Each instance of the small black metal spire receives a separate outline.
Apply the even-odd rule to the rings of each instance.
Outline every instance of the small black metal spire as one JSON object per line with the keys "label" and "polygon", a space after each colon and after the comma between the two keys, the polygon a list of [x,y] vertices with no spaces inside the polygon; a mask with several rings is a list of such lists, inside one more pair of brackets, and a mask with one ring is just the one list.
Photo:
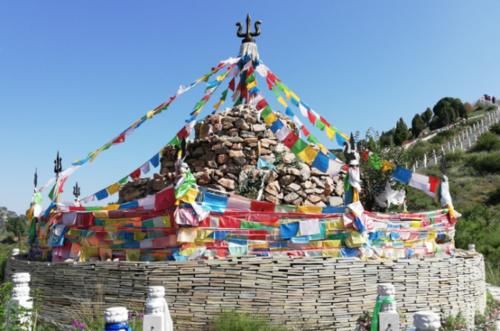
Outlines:
{"label": "small black metal spire", "polygon": [[254,36],[255,37],[259,36],[261,32],[260,28],[260,24],[263,23],[259,20],[255,21],[254,26],[255,32],[251,32],[251,18],[249,14],[247,14],[246,21],[246,31],[244,34],[242,31],[242,24],[239,22],[236,23],[237,28],[238,26],[237,35],[239,38],[243,38],[241,43],[255,42]]}
{"label": "small black metal spire", "polygon": [[56,159],[54,161],[54,174],[55,172],[57,179],[59,176],[59,175],[62,171],[62,159],[59,154],[59,150],[57,153]]}
{"label": "small black metal spire", "polygon": [[38,181],[37,168],[35,168],[34,177],[34,182],[33,180],[34,187],[35,191],[38,185]]}
{"label": "small black metal spire", "polygon": [[79,200],[78,199],[80,195],[80,188],[78,184],[78,182],[76,182],[73,188],[73,195],[75,196],[75,200]]}

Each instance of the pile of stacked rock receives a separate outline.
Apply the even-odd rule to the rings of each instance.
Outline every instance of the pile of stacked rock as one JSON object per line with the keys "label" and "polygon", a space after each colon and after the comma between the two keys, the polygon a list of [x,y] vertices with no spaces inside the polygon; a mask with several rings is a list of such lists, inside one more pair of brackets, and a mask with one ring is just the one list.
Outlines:
{"label": "pile of stacked rock", "polygon": [[[231,192],[251,198],[257,198],[278,204],[309,205],[325,206],[342,204],[343,184],[342,178],[330,176],[313,168],[297,159],[258,118],[258,112],[246,104],[208,116],[195,127],[195,139],[186,146],[186,161],[195,176],[199,185],[226,192]],[[167,146],[162,153],[160,172],[151,178],[138,179],[125,185],[120,192],[120,202],[130,201],[158,191],[172,183],[175,177],[175,163],[178,151],[172,146]],[[274,167],[272,170],[258,165],[259,159]],[[284,117],[280,118],[291,127],[294,127],[293,122]]]}

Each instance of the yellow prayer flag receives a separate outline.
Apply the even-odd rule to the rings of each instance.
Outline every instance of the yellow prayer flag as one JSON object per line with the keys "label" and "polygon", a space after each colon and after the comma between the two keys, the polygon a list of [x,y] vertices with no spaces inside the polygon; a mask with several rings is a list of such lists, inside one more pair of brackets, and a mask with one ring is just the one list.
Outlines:
{"label": "yellow prayer flag", "polygon": [[319,151],[310,145],[308,145],[308,146],[298,153],[298,156],[301,160],[310,165],[313,162],[317,155]]}
{"label": "yellow prayer flag", "polygon": [[286,102],[283,98],[282,96],[279,96],[277,100],[278,100],[278,101],[282,106],[286,108],[287,107],[287,103]]}
{"label": "yellow prayer flag", "polygon": [[310,241],[309,243],[309,247],[314,248],[322,248],[322,241],[320,240],[316,240],[318,241]]}
{"label": "yellow prayer flag", "polygon": [[289,90],[289,92],[292,98],[298,103],[300,102],[300,99],[293,91]]}
{"label": "yellow prayer flag", "polygon": [[247,89],[250,90],[256,86],[257,86],[257,81],[255,80],[253,81],[248,84],[247,85]]}
{"label": "yellow prayer flag", "polygon": [[422,222],[420,221],[411,221],[410,223],[410,227],[413,228],[421,228]]}
{"label": "yellow prayer flag", "polygon": [[143,240],[146,236],[146,233],[142,232],[134,232],[134,240],[137,241]]}
{"label": "yellow prayer flag", "polygon": [[297,212],[299,212],[309,214],[320,214],[322,211],[322,207],[318,206],[308,205],[304,205],[302,206],[298,206],[297,208]]}
{"label": "yellow prayer flag", "polygon": [[106,206],[103,208],[107,211],[116,210],[118,210],[120,205],[118,204],[111,204]]}
{"label": "yellow prayer flag", "polygon": [[195,187],[191,187],[186,193],[186,194],[178,199],[182,201],[191,204],[195,202],[199,192],[197,188]]}
{"label": "yellow prayer flag", "polygon": [[216,104],[214,104],[213,108],[216,110],[218,110],[223,101],[222,100],[218,100]]}
{"label": "yellow prayer flag", "polygon": [[323,249],[321,252],[323,257],[340,257],[340,249]]}
{"label": "yellow prayer flag", "polygon": [[326,134],[328,138],[328,139],[333,140],[334,136],[335,136],[335,132],[331,127],[327,126],[326,127]]}
{"label": "yellow prayer flag", "polygon": [[340,248],[342,244],[341,240],[324,240],[323,243],[323,247],[326,248]]}
{"label": "yellow prayer flag", "polygon": [[430,240],[435,240],[437,237],[437,232],[433,230],[432,230],[428,232],[428,234],[427,238]]}
{"label": "yellow prayer flag", "polygon": [[125,250],[126,254],[126,260],[129,261],[139,261],[140,259],[140,249],[127,249]]}
{"label": "yellow prayer flag", "polygon": [[284,91],[286,99],[289,100],[291,96],[291,93],[289,89],[287,88],[285,88]]}
{"label": "yellow prayer flag", "polygon": [[108,210],[100,210],[98,211],[94,211],[93,214],[95,218],[99,219],[103,218],[107,218],[108,216]]}
{"label": "yellow prayer flag", "polygon": [[344,224],[342,219],[340,218],[336,219],[330,220],[326,222],[326,227],[327,231],[331,231],[344,229]]}
{"label": "yellow prayer flag", "polygon": [[120,183],[115,183],[111,185],[106,188],[106,189],[110,196],[111,195],[119,191],[120,187],[121,187]]}
{"label": "yellow prayer flag", "polygon": [[383,160],[382,164],[382,168],[381,168],[383,172],[387,172],[391,171],[394,167],[394,165],[391,161],[385,160]]}
{"label": "yellow prayer flag", "polygon": [[278,119],[276,114],[272,113],[271,113],[266,117],[265,116],[264,121],[268,126],[270,125],[276,121]]}
{"label": "yellow prayer flag", "polygon": [[155,114],[155,111],[153,110],[151,110],[147,112],[146,115],[147,119],[151,119]]}

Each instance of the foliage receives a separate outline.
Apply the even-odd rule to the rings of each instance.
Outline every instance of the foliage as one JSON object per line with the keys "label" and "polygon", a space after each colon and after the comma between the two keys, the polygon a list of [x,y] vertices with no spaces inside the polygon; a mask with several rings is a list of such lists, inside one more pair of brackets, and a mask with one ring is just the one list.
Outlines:
{"label": "foliage", "polygon": [[494,124],[494,125],[490,127],[490,131],[495,134],[500,135],[500,123],[498,123]]}
{"label": "foliage", "polygon": [[441,331],[463,331],[467,330],[467,324],[465,319],[461,313],[459,312],[456,316],[450,315],[442,319],[441,326]]}
{"label": "foliage", "polygon": [[469,158],[470,165],[480,174],[495,173],[500,173],[500,151],[486,154],[479,154]]}
{"label": "foliage", "polygon": [[407,125],[406,124],[402,118],[400,118],[397,123],[394,131],[393,140],[395,145],[400,146],[405,141],[410,138],[410,136]]}
{"label": "foliage", "polygon": [[427,125],[425,126],[429,126],[430,123],[432,119],[433,114],[432,110],[429,107],[422,113],[421,117],[424,122]]}
{"label": "foliage", "polygon": [[16,237],[18,245],[21,245],[22,239],[22,237],[26,234],[27,230],[27,221],[25,217],[26,216],[19,215],[21,216],[17,216],[9,218],[6,225],[6,230]]}
{"label": "foliage", "polygon": [[412,120],[412,129],[411,127],[413,137],[418,137],[422,131],[426,128],[426,124],[422,118],[421,115],[417,114],[416,113]]}
{"label": "foliage", "polygon": [[[379,194],[384,191],[386,184],[390,179],[390,172],[384,172],[379,169],[374,169],[370,162],[361,162],[360,170],[362,178],[362,183],[361,200],[366,209],[371,210],[376,210],[379,208],[375,201],[375,197]],[[359,142],[358,146],[361,151],[367,149],[379,156],[380,160],[391,160],[399,164],[405,164],[404,153],[401,147],[392,146],[386,147],[381,143],[377,131],[369,130],[366,134],[364,139]]]}
{"label": "foliage", "polygon": [[358,317],[357,322],[356,331],[369,331],[371,327],[371,322],[372,316],[371,318],[371,313],[367,311],[365,311]]}
{"label": "foliage", "polygon": [[219,315],[212,323],[211,330],[218,331],[282,331],[286,330],[285,328],[278,326],[273,325],[267,320],[251,314],[238,312],[234,311],[227,311]]}
{"label": "foliage", "polygon": [[474,151],[485,151],[489,152],[493,151],[500,150],[500,136],[497,135],[491,132],[486,132],[480,136],[476,142],[476,143],[472,149]]}
{"label": "foliage", "polygon": [[467,118],[467,113],[463,104],[461,100],[457,98],[445,97],[437,102],[433,109],[434,116],[430,124],[431,129],[436,129],[441,128],[454,123],[460,118]]}
{"label": "foliage", "polygon": [[488,194],[488,198],[486,202],[486,204],[491,205],[496,205],[500,204],[500,187],[497,188],[497,189],[493,191]]}

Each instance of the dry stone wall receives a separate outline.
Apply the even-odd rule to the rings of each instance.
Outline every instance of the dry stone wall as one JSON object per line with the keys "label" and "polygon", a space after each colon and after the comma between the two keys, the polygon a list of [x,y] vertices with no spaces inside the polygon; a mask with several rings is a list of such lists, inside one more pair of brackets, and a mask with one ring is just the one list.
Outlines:
{"label": "dry stone wall", "polygon": [[[339,176],[332,177],[311,167],[298,159],[275,137],[271,130],[258,120],[258,112],[247,105],[242,105],[207,117],[195,127],[195,140],[187,145],[187,155],[186,160],[200,185],[226,192],[233,192],[251,198],[256,198],[264,180],[262,200],[278,204],[309,205],[321,206],[342,204],[343,182]],[[173,146],[164,148],[160,172],[150,179],[139,179],[124,186],[120,193],[120,202],[130,201],[158,191],[173,181],[175,177],[175,162],[178,154]],[[262,170],[256,166],[259,158],[275,165],[275,171]],[[286,118],[281,119],[294,129],[294,124]]]}
{"label": "dry stone wall", "polygon": [[102,314],[106,307],[118,305],[137,311],[143,311],[148,286],[157,285],[165,286],[168,304],[177,330],[206,330],[210,320],[225,310],[237,310],[270,318],[273,322],[294,330],[354,330],[357,318],[365,311],[371,311],[375,302],[377,283],[390,283],[395,285],[398,310],[407,324],[411,323],[413,313],[420,310],[432,310],[447,315],[462,312],[471,324],[476,311],[483,312],[485,307],[485,291],[484,262],[481,254],[461,255],[453,258],[431,258],[420,260],[378,261],[365,261],[318,257],[282,258],[258,257],[248,257],[219,260],[150,263],[134,262],[114,262],[63,264],[51,264],[14,259],[8,262],[7,275],[17,272],[29,272],[31,276],[31,288],[41,290],[42,318],[67,323],[91,313]]}

